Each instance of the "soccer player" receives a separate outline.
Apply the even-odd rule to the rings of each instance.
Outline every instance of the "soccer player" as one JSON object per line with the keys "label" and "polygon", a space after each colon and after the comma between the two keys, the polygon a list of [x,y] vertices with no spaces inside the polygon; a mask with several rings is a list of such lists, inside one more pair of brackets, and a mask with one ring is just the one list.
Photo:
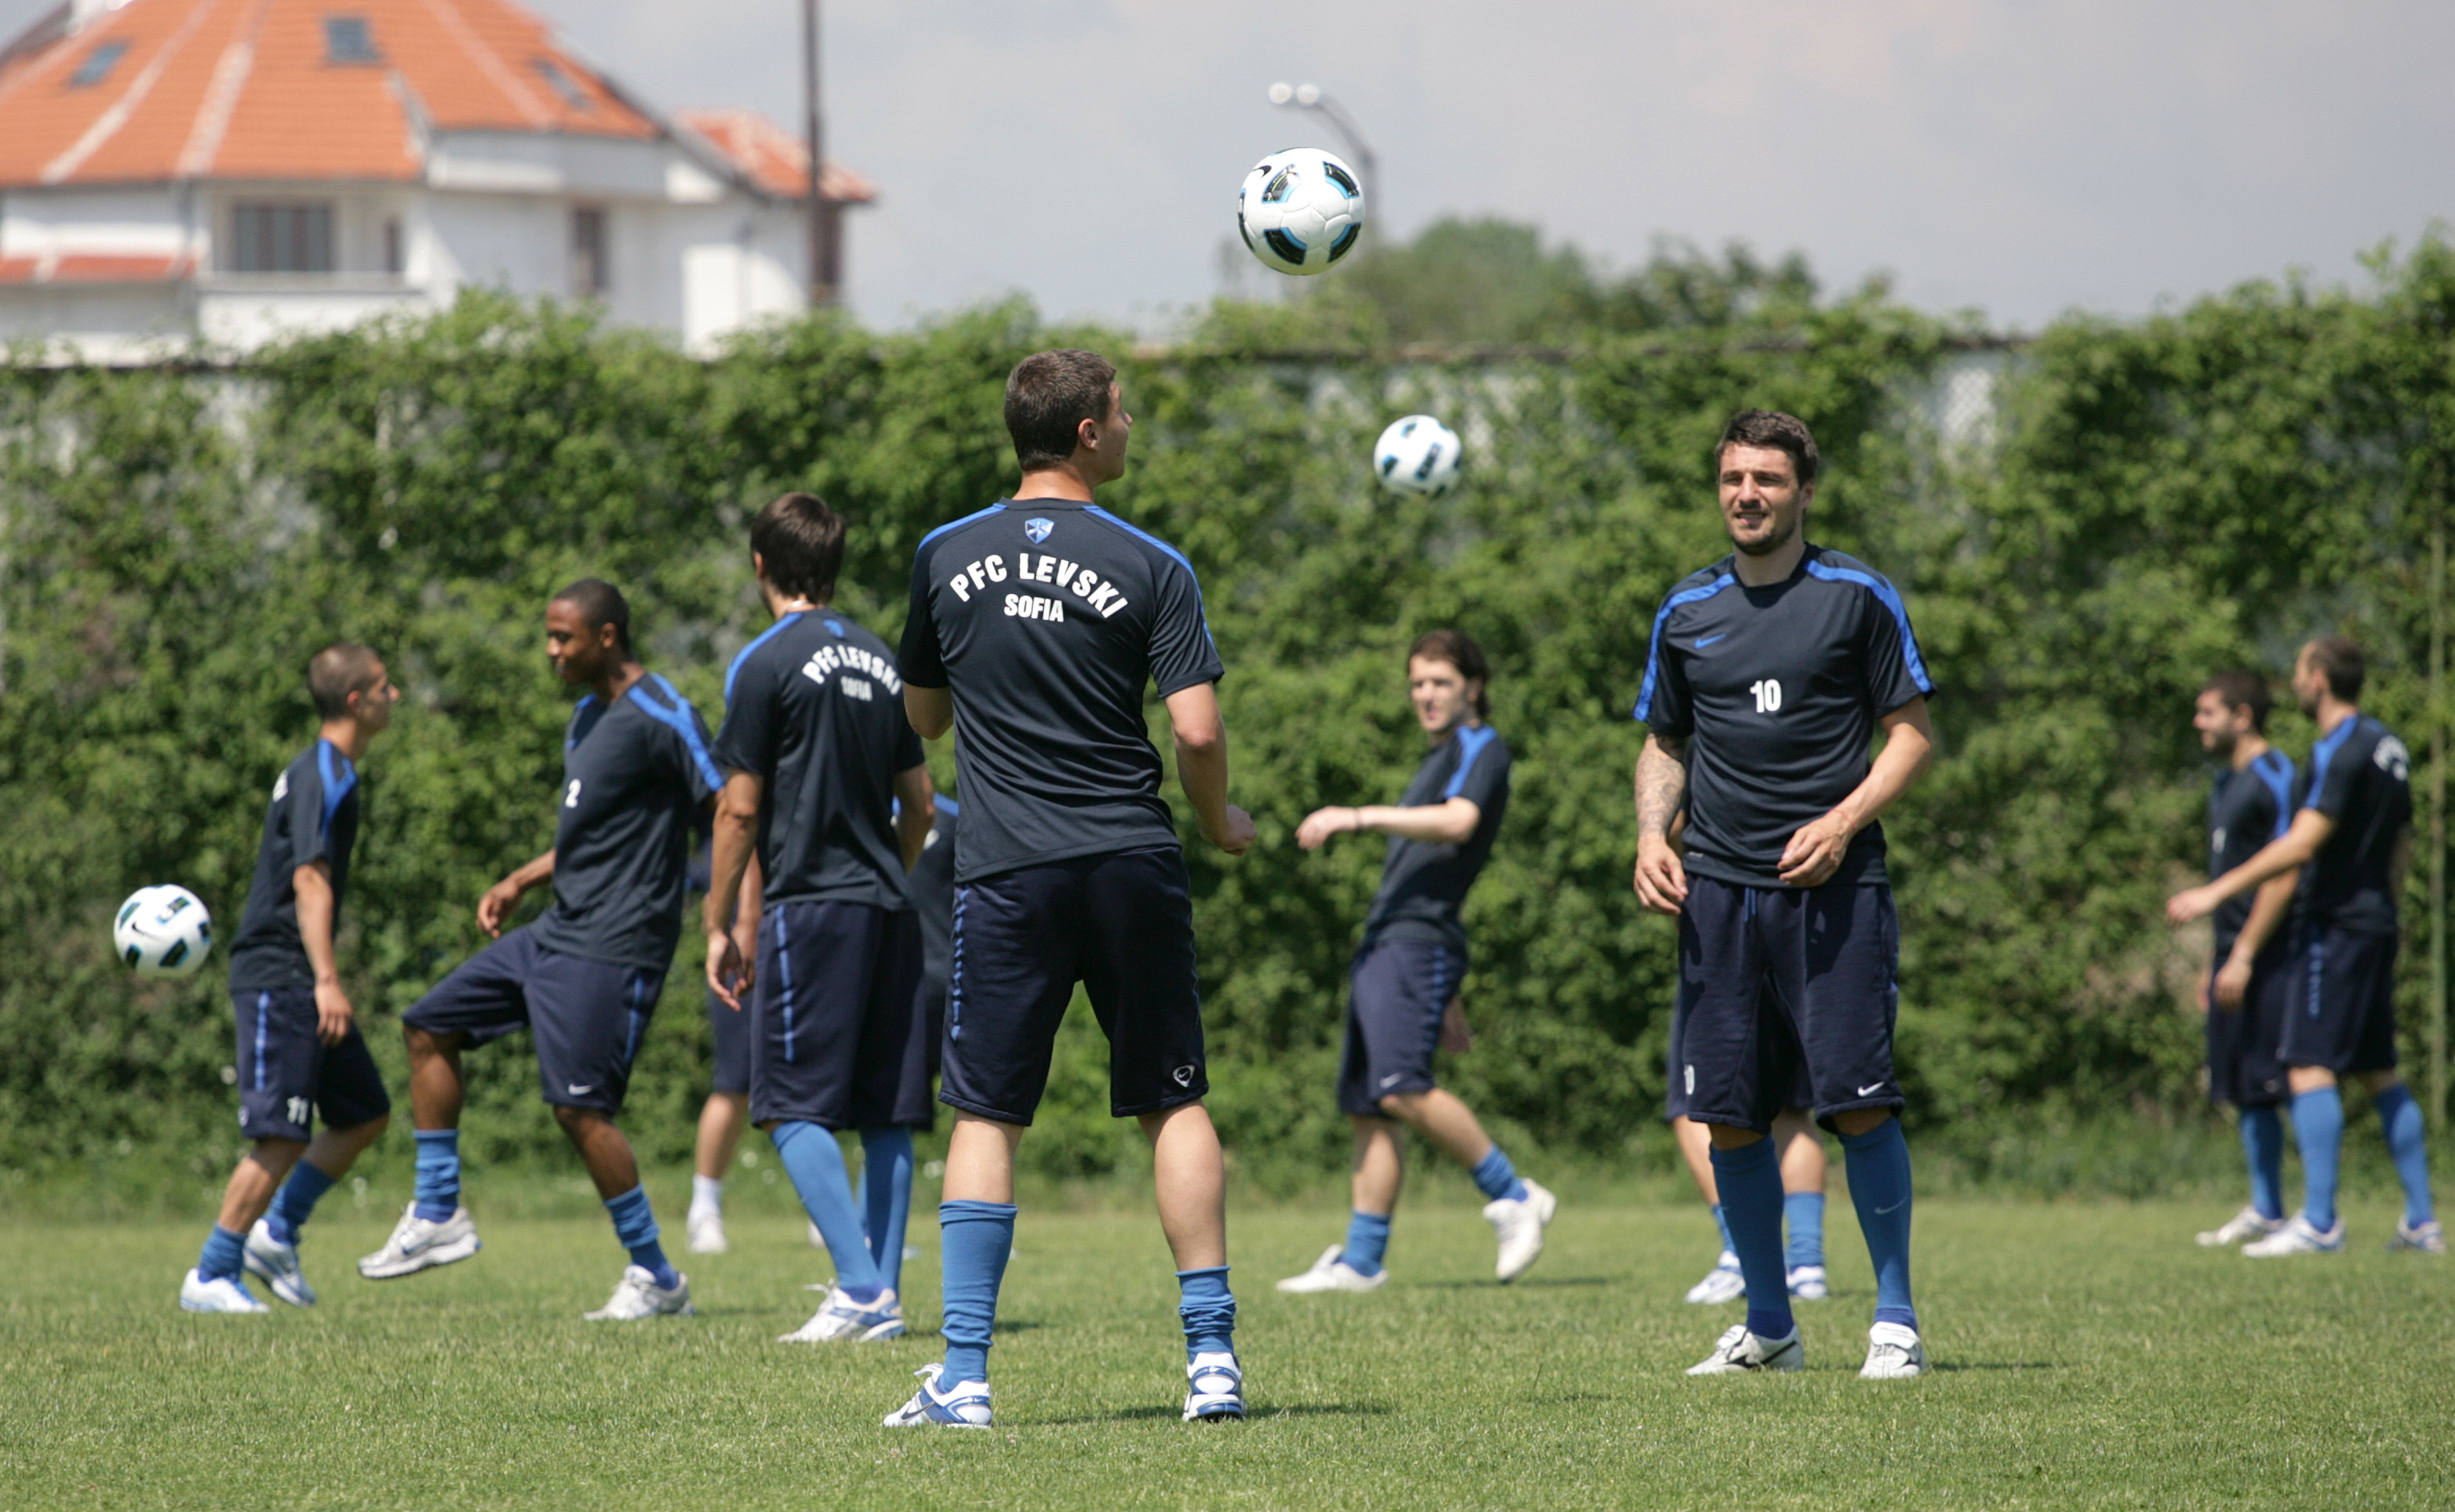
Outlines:
{"label": "soccer player", "polygon": [[1396,807],[1328,807],[1311,812],[1296,830],[1299,847],[1317,850],[1339,833],[1376,831],[1389,835],[1381,887],[1368,915],[1352,967],[1337,1100],[1354,1127],[1352,1206],[1347,1239],[1325,1250],[1309,1270],[1278,1282],[1280,1292],[1372,1291],[1389,1278],[1383,1261],[1403,1177],[1399,1127],[1402,1122],[1468,1168],[1488,1202],[1482,1213],[1498,1236],[1497,1278],[1512,1282],[1534,1262],[1558,1204],[1551,1191],[1520,1176],[1465,1103],[1436,1084],[1432,1064],[1435,1046],[1458,1052],[1471,1044],[1457,994],[1468,966],[1468,942],[1460,918],[1464,899],[1491,854],[1508,802],[1511,754],[1488,720],[1489,665],[1480,646],[1462,631],[1440,628],[1418,637],[1405,664],[1410,702],[1431,747]]}
{"label": "soccer player", "polygon": [[[718,801],[710,889],[705,903],[708,984],[739,1012],[741,989],[752,987],[750,1118],[768,1134],[838,1269],[818,1313],[784,1341],[879,1341],[905,1332],[898,1290],[912,1169],[911,1125],[929,1122],[928,1053],[918,1012],[923,940],[903,878],[930,826],[932,790],[921,742],[903,714],[902,680],[887,644],[830,605],[844,549],[844,521],[815,495],[788,492],[764,506],[751,526],[752,564],[775,623],[742,649],[727,674],[727,705],[715,753],[726,779]],[[734,931],[741,881],[756,848],[764,887],[754,956],[744,959]],[[868,1214],[856,1201],[836,1131],[861,1131]]]}
{"label": "soccer player", "polygon": [[[1807,426],[1791,416],[1748,409],[1731,419],[1714,450],[1719,506],[1735,553],[1678,583],[1660,607],[1634,714],[1650,727],[1634,778],[1640,841],[1633,886],[1644,908],[1678,917],[1682,1011],[1680,1084],[1692,1118],[1709,1126],[1718,1195],[1747,1287],[1748,1314],[1690,1374],[1802,1370],[1805,1352],[1786,1295],[1781,1232],[1783,1185],[1770,1129],[1803,1061],[1818,1123],[1840,1135],[1855,1207],[1877,1275],[1877,1307],[1862,1379],[1916,1378],[1927,1368],[1909,1284],[1911,1167],[1897,1114],[1905,1104],[1892,1067],[1898,941],[1878,817],[1917,777],[1933,755],[1926,700],[1933,690],[1898,592],[1868,566],[1806,540],[1802,521],[1814,497],[1818,454]],[[1672,846],[1672,825],[1686,810],[1685,857]],[[1869,744],[1880,726],[1884,747],[1871,764]]]}
{"label": "soccer player", "polygon": [[[481,1243],[461,1197],[457,1127],[463,1100],[462,1052],[527,1028],[532,1033],[543,1100],[583,1161],[630,1258],[606,1306],[583,1315],[591,1320],[625,1320],[692,1312],[687,1281],[667,1260],[630,1144],[614,1122],[679,940],[691,834],[720,783],[698,712],[664,678],[646,671],[632,648],[629,604],[613,585],[589,578],[559,591],[546,607],[547,654],[563,682],[585,689],[566,732],[555,847],[494,885],[478,901],[477,920],[496,942],[457,968],[403,1014],[416,1146],[415,1198],[384,1246],[358,1263],[369,1279],[396,1278],[473,1257]],[[554,903],[531,924],[503,930],[523,892],[550,883]]]}
{"label": "soccer player", "polygon": [[[711,1089],[697,1125],[692,1199],[686,1214],[686,1246],[693,1254],[723,1254],[730,1248],[722,1215],[723,1184],[748,1119],[750,1063],[750,1015],[711,986],[704,993],[713,1052]],[[746,868],[741,887],[739,915],[734,925],[735,947],[745,960],[756,957],[756,926],[761,913],[760,878],[755,863]]]}
{"label": "soccer player", "polygon": [[2212,912],[2223,902],[2301,868],[2293,907],[2292,989],[2277,1055],[2284,1064],[2305,1181],[2303,1210],[2277,1231],[2243,1246],[2243,1255],[2263,1257],[2341,1251],[2345,1233],[2335,1204],[2343,1118],[2339,1084],[2347,1075],[2365,1086],[2380,1118],[2406,1202],[2389,1249],[2445,1254],[2445,1231],[2434,1216],[2422,1110],[2399,1075],[2392,991],[2399,926],[2398,900],[2411,857],[2408,749],[2387,727],[2359,711],[2366,663],[2358,645],[2341,636],[2323,636],[2302,647],[2291,674],[2296,699],[2320,730],[2287,830],[2222,876],[2169,899],[2167,916],[2176,925]]}
{"label": "soccer player", "polygon": [[1244,1401],[1226,1252],[1224,1158],[1202,1099],[1207,1093],[1187,875],[1144,715],[1144,687],[1154,684],[1173,727],[1179,779],[1204,838],[1233,856],[1250,848],[1254,826],[1228,798],[1228,753],[1213,684],[1223,675],[1191,566],[1173,547],[1095,505],[1095,488],[1123,475],[1130,425],[1110,364],[1086,351],[1045,351],[1024,359],[1009,376],[1004,411],[1024,475],[1013,497],[930,532],[917,548],[901,659],[911,723],[925,739],[958,730],[963,805],[941,1100],[955,1109],[941,1209],[945,1358],[886,1423],[987,1427],[992,1415],[986,1368],[997,1294],[1013,1237],[1013,1157],[1045,1087],[1056,1032],[1079,981],[1111,1044],[1111,1113],[1136,1118],[1153,1145],[1158,1213],[1177,1268],[1187,1364],[1187,1420],[1242,1417]]}
{"label": "soccer player", "polygon": [[[2201,1004],[2205,1014],[2209,1096],[2235,1105],[2250,1179],[2251,1202],[2224,1224],[2196,1236],[2201,1246],[2223,1246],[2264,1237],[2283,1227],[2280,1179],[2283,1133],[2278,1106],[2286,1094],[2286,1068],[2276,1058],[2291,985],[2283,924],[2299,874],[2290,868],[2261,885],[2254,897],[2234,896],[2214,910],[2214,956]],[[2193,721],[2204,750],[2225,764],[2217,775],[2209,802],[2209,877],[2221,877],[2286,832],[2293,811],[2294,765],[2263,738],[2271,703],[2266,680],[2247,670],[2229,670],[2213,675],[2196,697]]]}
{"label": "soccer player", "polygon": [[[245,1286],[242,1270],[263,1277],[276,1297],[298,1307],[315,1303],[298,1257],[299,1234],[318,1201],[388,1125],[390,1102],[338,976],[335,937],[359,816],[357,764],[387,725],[397,693],[381,660],[364,645],[335,643],[310,659],[307,682],[320,724],[316,742],[289,764],[273,787],[254,877],[232,953],[230,987],[235,1004],[242,1134],[254,1143],[231,1176],[215,1226],[181,1287],[180,1306],[194,1312],[262,1313],[268,1310]],[[310,1138],[311,1114],[320,1115],[326,1127]]]}

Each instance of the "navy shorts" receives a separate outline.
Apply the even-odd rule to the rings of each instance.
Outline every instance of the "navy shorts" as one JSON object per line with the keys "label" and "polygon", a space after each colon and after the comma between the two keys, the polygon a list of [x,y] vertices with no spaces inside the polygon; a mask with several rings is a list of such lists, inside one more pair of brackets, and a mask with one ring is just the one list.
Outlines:
{"label": "navy shorts", "polygon": [[527,926],[508,932],[456,970],[403,1014],[403,1024],[436,1034],[463,1034],[470,1045],[480,1045],[527,1028],[532,1032],[543,1100],[553,1105],[617,1114],[622,1105],[631,1071],[662,988],[665,973],[635,965],[608,962],[554,951],[538,944]]}
{"label": "navy shorts", "polygon": [[713,1050],[712,1093],[746,1095],[750,1090],[752,1030],[755,1002],[745,1001],[739,1011],[730,1007],[711,990],[706,992],[706,1010]]}
{"label": "navy shorts", "polygon": [[925,1021],[918,1010],[923,950],[917,914],[854,901],[787,902],[766,909],[761,923],[750,1085],[752,1122],[808,1121],[835,1130],[931,1123]]}
{"label": "navy shorts", "polygon": [[963,1112],[1011,1124],[1029,1125],[1046,1086],[1055,1036],[1079,980],[1109,1042],[1111,1112],[1117,1117],[1142,1115],[1198,1100],[1207,1093],[1188,885],[1180,849],[1169,848],[1078,858],[998,873],[957,888],[940,1100]]}
{"label": "navy shorts", "polygon": [[2390,1070],[2398,1065],[2393,989],[2398,935],[2298,924],[2291,971],[2295,978],[2278,1055],[2286,1065],[2323,1068],[2341,1075]]}
{"label": "navy shorts", "polygon": [[245,1138],[308,1142],[313,1115],[332,1129],[353,1129],[388,1114],[391,1105],[379,1072],[355,1021],[340,1044],[326,1046],[317,1035],[317,1012],[312,987],[293,987],[260,991],[233,991],[238,1052],[235,1064],[241,1094],[240,1124]]}
{"label": "navy shorts", "polygon": [[1384,1116],[1378,1102],[1385,1096],[1433,1090],[1433,1057],[1447,1006],[1455,997],[1467,967],[1466,953],[1443,941],[1386,938],[1369,942],[1358,951],[1350,971],[1351,988],[1338,1086],[1340,1110],[1351,1115]]}
{"label": "navy shorts", "polygon": [[2206,1029],[2210,1098],[2243,1108],[2275,1106],[2290,1098],[2285,1064],[2279,1054],[2283,1021],[2290,1010],[2296,981],[2290,950],[2278,938],[2254,960],[2251,980],[2240,1009],[2229,1012],[2215,1006],[2211,979]]}
{"label": "navy shorts", "polygon": [[1811,889],[1747,887],[1693,875],[1679,922],[1681,1032],[1676,1084],[1694,1121],[1769,1132],[1774,1117],[1795,1098],[1802,1066],[1817,1121],[1830,1131],[1841,1112],[1906,1106],[1894,1075],[1893,1038],[1897,1001],[1897,926],[1889,887],[1834,883]]}
{"label": "navy shorts", "polygon": [[[1689,1117],[1689,1102],[1682,1047],[1684,1016],[1674,999],[1667,1055],[1665,1122]],[[1793,1077],[1786,1108],[1807,1108],[1813,1106],[1813,1091],[1802,1060]]]}

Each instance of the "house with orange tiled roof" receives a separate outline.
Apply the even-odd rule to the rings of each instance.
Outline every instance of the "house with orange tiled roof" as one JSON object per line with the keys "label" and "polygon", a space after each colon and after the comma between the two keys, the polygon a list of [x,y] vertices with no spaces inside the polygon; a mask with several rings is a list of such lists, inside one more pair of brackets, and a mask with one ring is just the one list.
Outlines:
{"label": "house with orange tiled roof", "polygon": [[[660,113],[618,85],[511,0],[69,0],[0,49],[0,341],[33,339],[93,360],[134,360],[196,339],[243,352],[290,331],[330,329],[391,312],[439,309],[467,286],[600,302],[611,321],[665,331],[696,350],[757,319],[805,308],[811,257],[807,155],[800,139],[752,111]],[[829,255],[835,216],[876,196],[866,180],[829,161],[819,177]]]}

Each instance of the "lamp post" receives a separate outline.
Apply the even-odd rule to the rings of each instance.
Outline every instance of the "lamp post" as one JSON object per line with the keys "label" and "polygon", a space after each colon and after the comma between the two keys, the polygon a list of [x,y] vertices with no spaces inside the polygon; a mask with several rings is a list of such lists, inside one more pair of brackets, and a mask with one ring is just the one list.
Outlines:
{"label": "lamp post", "polygon": [[1314,112],[1327,119],[1342,139],[1361,177],[1369,215],[1377,215],[1381,214],[1377,181],[1377,158],[1353,119],[1337,102],[1313,84],[1290,85],[1283,82],[1271,84],[1267,94],[1272,105]]}
{"label": "lamp post", "polygon": [[821,102],[821,52],[820,0],[803,0],[805,127],[809,227],[809,295],[813,308],[832,307],[838,300],[839,265],[838,217],[822,193],[823,133]]}

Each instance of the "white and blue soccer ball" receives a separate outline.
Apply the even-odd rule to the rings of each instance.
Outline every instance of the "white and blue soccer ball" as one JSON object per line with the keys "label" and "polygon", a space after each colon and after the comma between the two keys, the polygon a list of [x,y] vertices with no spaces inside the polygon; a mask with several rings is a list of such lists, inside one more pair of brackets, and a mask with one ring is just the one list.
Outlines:
{"label": "white and blue soccer ball", "polygon": [[140,976],[177,979],[191,975],[204,964],[213,943],[211,915],[202,901],[186,889],[172,884],[140,889],[124,902],[116,916],[113,938],[118,957]]}
{"label": "white and blue soccer ball", "polygon": [[1365,222],[1365,202],[1359,180],[1343,160],[1320,149],[1293,148],[1269,154],[1246,176],[1239,194],[1238,226],[1248,247],[1265,264],[1283,273],[1309,276],[1324,272],[1353,251]]}
{"label": "white and blue soccer ball", "polygon": [[1455,433],[1431,415],[1412,415],[1394,421],[1384,430],[1374,447],[1373,460],[1374,474],[1383,486],[1394,492],[1414,497],[1438,497],[1453,486],[1457,479],[1463,445]]}

